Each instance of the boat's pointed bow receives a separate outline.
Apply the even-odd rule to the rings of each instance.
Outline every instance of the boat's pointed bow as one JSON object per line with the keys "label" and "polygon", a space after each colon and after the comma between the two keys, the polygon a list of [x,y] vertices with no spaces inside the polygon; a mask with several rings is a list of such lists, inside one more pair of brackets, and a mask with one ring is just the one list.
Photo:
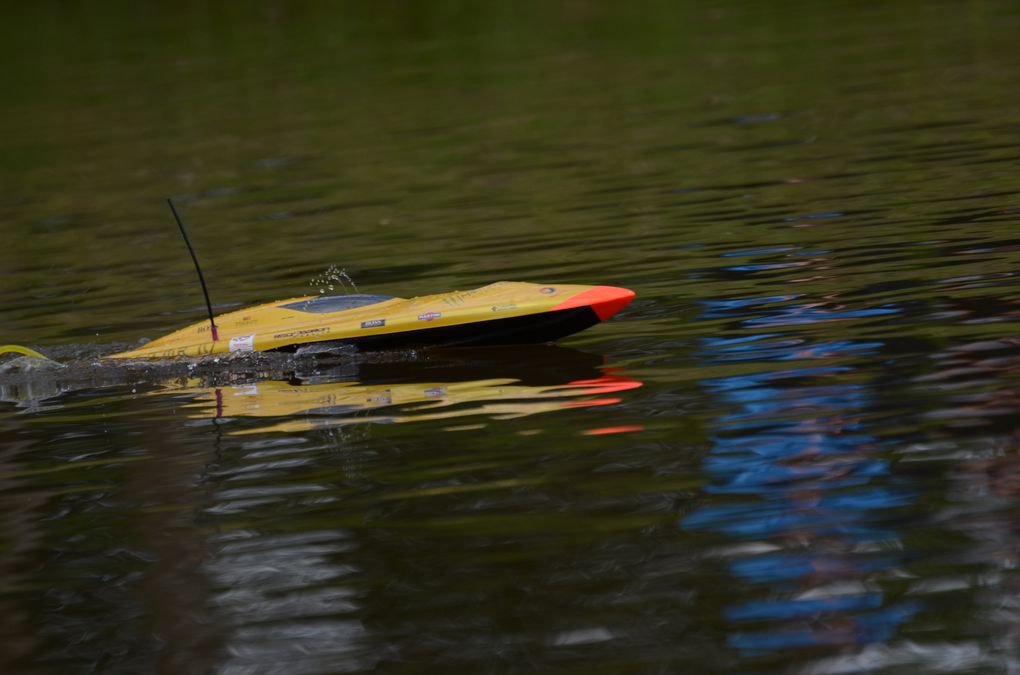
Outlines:
{"label": "boat's pointed bow", "polygon": [[552,311],[588,306],[595,312],[600,321],[604,321],[615,314],[631,302],[635,295],[635,292],[625,288],[609,286],[596,286],[573,296],[561,303],[551,308]]}

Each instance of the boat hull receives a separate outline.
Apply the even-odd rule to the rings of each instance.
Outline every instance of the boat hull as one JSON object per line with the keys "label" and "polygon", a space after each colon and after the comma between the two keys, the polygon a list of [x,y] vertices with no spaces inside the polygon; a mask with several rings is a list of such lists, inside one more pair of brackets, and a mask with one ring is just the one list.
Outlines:
{"label": "boat hull", "polygon": [[[486,346],[520,344],[532,344],[552,342],[594,326],[601,321],[596,312],[589,307],[575,308],[522,316],[473,322],[465,324],[431,328],[316,343],[327,346],[338,346],[349,345],[365,351],[458,346]],[[279,347],[278,351],[293,351],[307,343]]]}
{"label": "boat hull", "polygon": [[633,290],[607,286],[543,285],[519,282],[499,282],[476,289],[406,299],[376,295],[311,296],[258,305],[216,317],[216,337],[207,321],[195,323],[130,351],[113,354],[110,358],[143,358],[160,359],[252,351],[292,351],[306,345],[350,345],[367,350],[466,345],[490,345],[550,342],[590,327],[612,316],[634,298]]}

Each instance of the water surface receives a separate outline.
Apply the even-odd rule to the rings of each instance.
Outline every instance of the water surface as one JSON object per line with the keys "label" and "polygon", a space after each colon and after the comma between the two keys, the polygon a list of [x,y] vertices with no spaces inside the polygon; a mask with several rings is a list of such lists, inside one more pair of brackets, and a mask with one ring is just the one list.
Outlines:
{"label": "water surface", "polygon": [[[25,343],[77,364],[74,372],[0,381],[0,665],[14,673],[658,672],[836,673],[1005,672],[1020,669],[1020,529],[1020,341],[1018,143],[1020,11],[1007,3],[642,3],[399,4],[261,3],[253,8],[117,3],[99,8],[22,5],[0,27],[3,138],[0,142],[1,342]],[[555,346],[115,369],[92,366],[101,354],[202,319],[201,295],[163,199],[176,197],[204,264],[217,311],[316,292],[329,265],[346,268],[364,292],[403,296],[477,287],[501,279],[628,286],[639,296],[619,317]]]}

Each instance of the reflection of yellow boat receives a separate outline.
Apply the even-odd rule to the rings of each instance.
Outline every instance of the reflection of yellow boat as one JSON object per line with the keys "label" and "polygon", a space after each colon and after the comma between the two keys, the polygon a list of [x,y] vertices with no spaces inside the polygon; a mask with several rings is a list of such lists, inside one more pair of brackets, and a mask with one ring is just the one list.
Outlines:
{"label": "reflection of yellow boat", "polygon": [[286,350],[312,343],[350,344],[363,349],[383,349],[428,346],[544,343],[578,332],[612,316],[635,297],[631,290],[607,286],[545,285],[517,282],[498,282],[478,289],[406,299],[375,295],[312,296],[279,301],[235,311],[216,318],[214,326],[207,322],[197,323],[160,338],[134,350],[111,355],[110,358],[160,358],[204,355],[240,351]]}
{"label": "reflection of yellow boat", "polygon": [[570,408],[610,405],[620,401],[614,394],[639,387],[641,383],[611,369],[590,378],[573,380],[560,384],[526,384],[514,378],[500,377],[462,381],[403,382],[369,384],[349,381],[303,384],[274,380],[234,386],[172,388],[173,393],[186,392],[197,394],[197,400],[190,407],[203,416],[209,414],[217,418],[245,417],[282,418],[282,422],[269,426],[235,433],[296,432],[310,429],[369,422],[384,423],[418,422],[481,415],[505,419]]}

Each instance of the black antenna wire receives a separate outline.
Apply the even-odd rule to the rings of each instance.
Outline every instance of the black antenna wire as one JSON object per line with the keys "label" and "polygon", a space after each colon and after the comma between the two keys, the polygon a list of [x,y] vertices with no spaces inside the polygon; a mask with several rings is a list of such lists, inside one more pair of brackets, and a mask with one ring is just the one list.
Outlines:
{"label": "black antenna wire", "polygon": [[184,225],[176,210],[171,198],[167,198],[167,201],[185,242],[195,266],[203,292],[211,326],[212,336],[214,342],[218,340],[218,334],[217,327],[214,320],[212,308],[207,288],[201,268],[198,260],[185,229]]}

